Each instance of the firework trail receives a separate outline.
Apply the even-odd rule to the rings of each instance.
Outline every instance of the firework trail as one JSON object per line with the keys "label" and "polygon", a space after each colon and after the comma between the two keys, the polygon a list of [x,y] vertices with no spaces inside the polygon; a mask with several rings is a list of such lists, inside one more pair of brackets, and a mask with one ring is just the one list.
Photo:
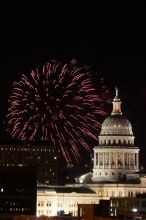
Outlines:
{"label": "firework trail", "polygon": [[22,75],[19,81],[13,83],[12,92],[10,96],[8,110],[6,116],[8,127],[12,137],[18,140],[27,141],[49,141],[56,148],[60,149],[69,166],[74,163],[73,161],[79,162],[81,159],[81,149],[91,152],[91,147],[88,140],[97,140],[97,135],[100,129],[101,121],[106,115],[103,104],[107,101],[103,95],[102,96],[104,89],[102,89],[99,82],[94,83],[91,76],[93,75],[91,68],[85,65],[79,65],[73,60],[68,64],[63,64],[52,59],[51,61],[42,66],[35,69],[28,75]]}

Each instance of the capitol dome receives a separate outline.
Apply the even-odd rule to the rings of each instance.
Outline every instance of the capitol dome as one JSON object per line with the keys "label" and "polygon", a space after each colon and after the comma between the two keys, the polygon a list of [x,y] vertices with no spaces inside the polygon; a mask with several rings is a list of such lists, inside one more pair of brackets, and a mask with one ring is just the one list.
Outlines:
{"label": "capitol dome", "polygon": [[113,100],[113,109],[111,115],[106,118],[103,123],[102,126],[100,134],[100,136],[105,135],[116,135],[123,136],[121,135],[128,136],[133,136],[132,127],[130,122],[122,115],[121,108],[121,102],[119,97],[118,96],[118,89],[116,89],[116,95],[114,99]]}
{"label": "capitol dome", "polygon": [[131,124],[127,118],[122,115],[121,108],[121,103],[120,99],[118,95],[118,89],[116,89],[116,95],[114,99],[113,100],[113,109],[110,116],[109,116],[103,121],[100,134],[99,137],[99,146],[107,146],[105,147],[117,146],[122,147],[126,145],[127,147],[134,146],[134,137]]}
{"label": "capitol dome", "polygon": [[[118,95],[118,90],[116,87],[116,94],[113,100],[113,108],[110,116],[109,116],[103,121],[100,134],[98,135],[99,141],[98,146],[94,146],[94,162],[92,182],[96,182],[103,181],[118,182],[122,182],[128,180],[128,178],[135,179],[137,178],[135,174],[139,171],[139,164],[138,160],[139,156],[139,148],[135,146],[134,141],[134,137],[131,124],[127,118],[122,115],[121,108],[121,101]],[[127,175],[132,175],[130,176]]]}
{"label": "capitol dome", "polygon": [[102,125],[102,126],[101,130],[100,135],[126,135],[130,136],[131,134],[133,137],[132,127],[130,122],[122,115],[112,115],[108,117],[104,120],[104,121]]}

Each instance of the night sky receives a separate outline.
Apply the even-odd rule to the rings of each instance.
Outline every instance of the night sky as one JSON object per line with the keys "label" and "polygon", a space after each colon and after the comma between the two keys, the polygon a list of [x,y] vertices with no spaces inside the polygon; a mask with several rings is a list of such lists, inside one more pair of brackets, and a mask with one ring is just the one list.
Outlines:
{"label": "night sky", "polygon": [[19,77],[22,73],[28,73],[33,68],[48,61],[49,59],[56,58],[64,62],[69,62],[72,58],[76,58],[82,62],[92,66],[104,77],[107,87],[113,97],[115,93],[115,85],[119,88],[119,92],[122,103],[122,112],[130,121],[133,125],[136,138],[136,143],[141,149],[140,154],[141,160],[140,164],[146,165],[145,157],[146,149],[146,81],[145,77],[146,69],[146,47],[144,37],[140,27],[136,26],[125,27],[121,26],[116,27],[111,25],[103,24],[93,24],[85,26],[81,26],[74,24],[69,26],[65,25],[59,26],[59,28],[51,26],[48,24],[20,24],[18,25],[9,26],[0,29],[0,103],[0,140],[5,140],[9,139],[9,135],[5,130],[3,124],[4,119],[7,106],[7,101],[11,91],[12,82],[17,81]]}

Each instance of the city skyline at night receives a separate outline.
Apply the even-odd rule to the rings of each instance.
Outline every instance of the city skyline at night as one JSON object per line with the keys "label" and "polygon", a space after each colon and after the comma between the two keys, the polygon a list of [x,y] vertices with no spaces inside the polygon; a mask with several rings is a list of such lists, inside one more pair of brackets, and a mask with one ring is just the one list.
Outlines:
{"label": "city skyline at night", "polygon": [[1,45],[0,60],[1,69],[0,92],[1,107],[0,108],[0,131],[1,133],[0,140],[3,141],[11,138],[6,130],[5,121],[6,110],[8,105],[8,101],[11,91],[13,82],[17,81],[21,74],[29,72],[34,68],[45,63],[50,59],[55,58],[64,62],[69,62],[71,59],[76,58],[81,62],[92,66],[104,79],[106,85],[112,97],[113,97],[115,84],[119,89],[119,93],[124,106],[123,113],[131,122],[135,129],[136,143],[141,147],[140,155],[144,164],[144,156],[146,145],[145,135],[146,129],[145,125],[146,123],[146,89],[144,77],[145,71],[145,45],[143,40],[134,38],[131,33],[125,37],[118,35],[115,29],[111,29],[101,25],[93,25],[90,27],[78,29],[78,27],[74,26],[68,29],[63,28],[58,30],[50,29],[48,24],[40,25],[34,24],[36,25],[25,25],[12,27],[6,30],[1,30]]}

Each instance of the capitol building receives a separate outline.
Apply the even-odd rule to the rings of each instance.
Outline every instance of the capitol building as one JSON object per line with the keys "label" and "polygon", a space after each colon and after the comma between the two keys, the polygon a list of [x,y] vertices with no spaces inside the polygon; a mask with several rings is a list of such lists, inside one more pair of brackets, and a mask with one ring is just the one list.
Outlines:
{"label": "capitol building", "polygon": [[98,146],[95,146],[93,150],[94,151],[93,166],[93,172],[85,174],[76,179],[76,183],[71,185],[59,186],[54,187],[49,185],[38,185],[37,194],[37,216],[43,215],[47,215],[51,216],[55,215],[62,210],[66,213],[72,213],[73,216],[77,216],[78,208],[78,204],[99,204],[99,200],[108,200],[112,197],[136,197],[137,194],[141,194],[146,193],[146,175],[139,173],[139,152],[140,150],[138,146],[135,146],[134,139],[135,138],[132,129],[131,123],[122,115],[121,106],[121,101],[118,93],[118,89],[116,89],[115,97],[113,100],[113,108],[110,116],[107,117],[103,122],[99,136],[99,142]]}

